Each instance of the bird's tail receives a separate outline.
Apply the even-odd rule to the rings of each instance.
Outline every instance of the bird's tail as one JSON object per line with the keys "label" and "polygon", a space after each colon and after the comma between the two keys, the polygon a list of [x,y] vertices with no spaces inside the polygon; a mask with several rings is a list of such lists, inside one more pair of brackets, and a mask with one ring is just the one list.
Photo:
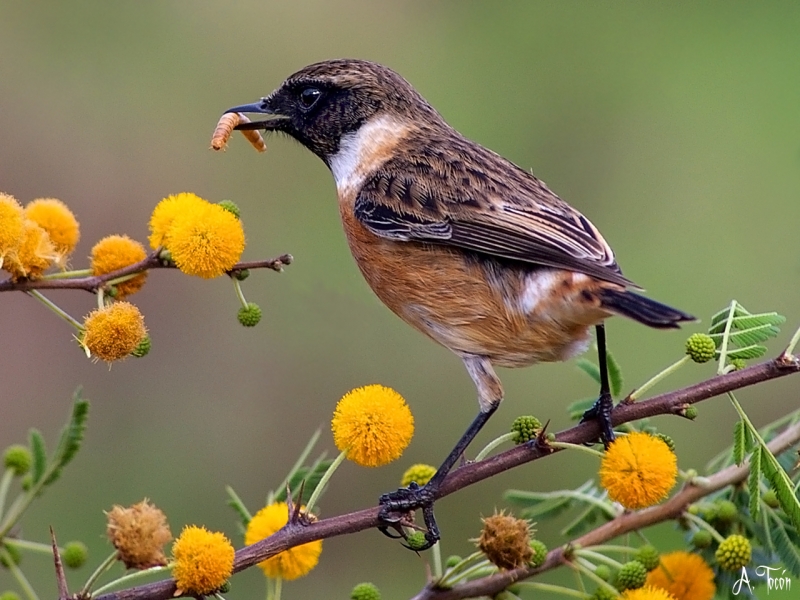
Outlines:
{"label": "bird's tail", "polygon": [[599,295],[603,307],[614,313],[626,316],[651,327],[660,329],[677,328],[681,322],[697,321],[696,318],[688,314],[630,291],[607,288],[603,288]]}

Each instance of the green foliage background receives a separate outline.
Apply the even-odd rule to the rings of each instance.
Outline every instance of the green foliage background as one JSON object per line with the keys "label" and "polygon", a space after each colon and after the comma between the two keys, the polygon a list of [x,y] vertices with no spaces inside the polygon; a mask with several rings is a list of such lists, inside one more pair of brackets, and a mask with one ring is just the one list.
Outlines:
{"label": "green foliage background", "polygon": [[[626,275],[644,286],[652,296],[704,317],[736,298],[753,311],[775,310],[788,316],[787,332],[798,324],[800,189],[800,5],[794,2],[751,3],[427,2],[184,2],[1,2],[0,18],[0,189],[26,202],[41,196],[57,196],[72,206],[82,225],[82,239],[72,263],[81,269],[94,241],[115,232],[145,240],[151,208],[166,194],[191,190],[211,200],[232,199],[241,205],[248,241],[246,260],[293,253],[297,261],[282,275],[258,271],[245,284],[245,293],[264,308],[266,318],[252,331],[236,324],[237,299],[225,278],[206,283],[171,272],[153,272],[143,292],[133,298],[144,312],[154,343],[150,356],[108,367],[85,360],[67,326],[23,294],[3,294],[0,305],[0,444],[22,442],[33,425],[53,440],[79,383],[93,403],[85,449],[25,519],[25,535],[44,541],[52,524],[62,542],[79,537],[89,544],[95,563],[107,553],[102,510],[148,497],[167,512],[176,534],[188,522],[224,530],[240,545],[223,486],[233,485],[253,511],[280,480],[317,426],[326,427],[337,399],[352,387],[373,382],[394,386],[406,397],[417,419],[417,435],[401,462],[372,472],[349,464],[340,470],[322,504],[326,516],[366,506],[398,483],[401,472],[413,462],[438,463],[477,410],[472,384],[457,359],[404,325],[374,298],[355,268],[340,230],[332,178],[319,160],[286,139],[268,138],[268,153],[259,156],[238,135],[224,155],[208,151],[209,136],[222,110],[268,94],[287,75],[310,62],[344,55],[375,60],[399,70],[460,131],[530,169],[593,220],[612,244]],[[424,583],[421,559],[374,531],[325,542],[321,565],[311,576],[286,586],[285,597],[345,598],[354,583],[371,579],[391,598],[408,597]],[[572,456],[558,456],[499,477],[439,503],[445,554],[468,552],[482,514],[490,514],[506,487],[545,489],[579,485],[596,466]],[[479,441],[504,433],[514,416],[532,412],[558,429],[566,425],[565,403],[596,391],[569,363],[501,373],[508,398]],[[609,323],[610,344],[633,386],[681,354],[686,333],[653,332],[619,319]],[[662,417],[657,424],[676,439],[682,468],[698,466],[729,442],[735,415],[726,400],[703,403],[696,423]],[[784,379],[738,395],[759,426],[797,406],[797,381]],[[49,561],[26,555],[24,564],[43,596],[56,594]],[[262,575],[257,569],[233,579],[232,600],[262,594]],[[91,310],[95,299],[80,291],[51,294],[77,317]],[[683,370],[672,385],[713,374],[708,366]],[[553,525],[543,525],[539,536],[550,544],[557,542]],[[665,526],[664,540],[677,546],[680,539]],[[8,574],[0,571],[0,589],[10,586]],[[333,450],[328,432],[321,442]]]}

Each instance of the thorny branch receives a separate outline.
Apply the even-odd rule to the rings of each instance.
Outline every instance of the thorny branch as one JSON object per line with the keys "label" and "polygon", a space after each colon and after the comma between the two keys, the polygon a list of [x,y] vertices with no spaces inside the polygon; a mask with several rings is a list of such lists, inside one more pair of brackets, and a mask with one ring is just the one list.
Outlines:
{"label": "thorny branch", "polygon": [[[0,282],[0,292],[13,291],[24,291],[50,289],[81,289],[95,293],[108,282],[118,278],[154,269],[171,268],[177,268],[172,261],[165,261],[160,258],[160,251],[156,250],[150,254],[143,260],[118,270],[101,275],[58,279],[50,279],[22,280],[15,282],[9,278]],[[231,274],[248,269],[266,268],[277,271],[281,271],[283,267],[292,263],[293,257],[289,254],[284,254],[276,258],[260,261],[239,262],[227,274]]]}
{"label": "thorny branch", "polygon": [[[622,403],[615,408],[612,419],[614,425],[664,414],[678,414],[687,406],[730,391],[800,372],[800,359],[784,353],[776,359],[726,374],[636,403]],[[379,526],[377,506],[329,518],[307,525],[291,523],[270,537],[236,552],[234,572],[243,570],[292,547],[312,541],[358,532]],[[711,477],[710,487],[688,486],[662,505],[634,513],[624,514],[572,542],[585,546],[596,544],[641,527],[670,519],[680,514],[687,503],[744,478],[748,467],[730,467]],[[538,459],[558,451],[543,445],[526,445],[514,448],[482,461],[464,465],[449,474],[439,491],[438,497],[443,497],[509,469]],[[563,547],[550,552],[545,563],[537,569],[520,569],[504,572],[457,586],[449,590],[439,590],[427,587],[413,600],[449,600],[495,594],[515,581],[559,565],[564,560]],[[168,579],[98,596],[95,600],[167,600],[174,597],[176,589],[174,580]],[[588,443],[598,438],[600,433],[596,422],[587,422],[558,433],[555,440],[577,444]],[[794,425],[770,442],[770,449],[776,453],[800,440],[800,425]]]}

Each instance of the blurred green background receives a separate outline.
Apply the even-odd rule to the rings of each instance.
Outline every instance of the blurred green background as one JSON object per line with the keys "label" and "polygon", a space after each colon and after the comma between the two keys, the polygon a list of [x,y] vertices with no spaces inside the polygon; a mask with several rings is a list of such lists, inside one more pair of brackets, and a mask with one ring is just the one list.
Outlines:
{"label": "blurred green background", "polygon": [[[237,135],[224,155],[208,151],[209,136],[222,110],[267,95],[286,76],[309,63],[338,56],[376,60],[402,73],[458,130],[529,169],[594,221],[614,247],[625,273],[659,299],[705,318],[735,297],[751,310],[777,310],[790,318],[775,353],[800,321],[798,229],[800,210],[800,6],[795,2],[750,3],[532,2],[59,2],[0,2],[0,189],[24,202],[48,195],[67,201],[81,222],[82,238],[72,265],[82,269],[92,245],[105,234],[126,233],[145,242],[150,211],[167,194],[190,190],[213,201],[228,198],[241,204],[248,241],[245,260],[292,253],[297,261],[282,274],[256,271],[244,285],[248,299],[261,304],[266,318],[252,331],[236,324],[237,299],[227,278],[205,282],[173,272],[155,272],[134,300],[144,312],[154,345],[149,357],[108,366],[86,360],[65,324],[23,294],[3,294],[0,305],[0,445],[23,441],[33,425],[53,440],[79,384],[93,402],[86,445],[60,483],[37,502],[24,521],[25,536],[44,541],[52,524],[61,542],[80,537],[90,546],[94,564],[107,554],[103,510],[149,498],[167,512],[176,535],[187,522],[225,531],[240,545],[233,513],[225,505],[224,485],[231,484],[254,512],[281,479],[315,429],[324,428],[321,447],[335,452],[327,425],[337,399],[352,387],[374,382],[392,386],[405,395],[417,420],[416,436],[401,461],[375,471],[344,464],[321,503],[327,516],[373,505],[379,493],[395,488],[404,469],[414,462],[439,463],[477,410],[473,386],[457,358],[409,328],[379,303],[357,272],[340,229],[332,177],[317,158],[287,139],[271,138],[262,156]],[[354,583],[371,579],[391,598],[408,598],[424,584],[424,560],[373,531],[325,542],[320,566],[309,576],[285,586],[284,598],[346,598]],[[485,482],[437,504],[445,554],[468,553],[483,516],[504,505],[500,494],[509,487],[545,490],[581,484],[597,466],[575,456],[557,456]],[[564,404],[597,391],[572,363],[501,372],[507,399],[473,449],[503,432],[516,415],[534,413],[558,430],[568,425]],[[702,325],[664,334],[616,318],[608,326],[611,345],[633,387],[680,355],[687,332],[703,330]],[[657,424],[677,440],[681,468],[699,467],[729,442],[735,413],[723,398],[703,403],[696,423],[662,417]],[[798,382],[790,378],[743,391],[739,396],[760,425],[798,405]],[[44,598],[56,595],[50,560],[28,555],[24,566]],[[264,581],[255,568],[234,578],[230,599],[262,597]],[[91,310],[95,299],[82,291],[50,294],[77,318]],[[668,383],[674,387],[712,375],[709,366],[686,369]],[[561,542],[555,526],[543,522],[538,535],[551,546]],[[655,534],[676,548],[681,540],[668,525]],[[0,569],[0,591],[12,585],[8,573]],[[86,569],[69,577],[74,587],[87,576]]]}

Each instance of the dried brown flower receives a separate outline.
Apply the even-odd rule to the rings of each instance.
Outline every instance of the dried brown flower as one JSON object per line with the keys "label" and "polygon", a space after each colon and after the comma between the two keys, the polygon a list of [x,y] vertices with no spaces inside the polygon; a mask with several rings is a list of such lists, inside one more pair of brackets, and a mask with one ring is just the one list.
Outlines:
{"label": "dried brown flower", "polygon": [[118,552],[118,559],[124,563],[127,568],[140,569],[166,565],[167,560],[162,547],[173,538],[165,514],[146,499],[144,500],[127,508],[116,505],[107,514],[107,535]]}
{"label": "dried brown flower", "polygon": [[526,565],[531,561],[533,554],[530,544],[531,524],[526,520],[516,518],[501,511],[489,517],[482,519],[483,527],[480,537],[476,540],[478,547],[494,565],[501,569],[509,570]]}

